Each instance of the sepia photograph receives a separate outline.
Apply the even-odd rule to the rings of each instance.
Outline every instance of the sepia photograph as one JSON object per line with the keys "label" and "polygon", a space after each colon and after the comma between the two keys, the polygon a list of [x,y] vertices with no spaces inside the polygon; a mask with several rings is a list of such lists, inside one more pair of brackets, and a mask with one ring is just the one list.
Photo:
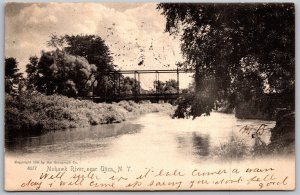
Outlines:
{"label": "sepia photograph", "polygon": [[5,126],[4,185],[5,191],[188,191],[211,190],[295,190],[295,7],[294,3],[144,3],[32,3],[10,2],[5,4],[4,23],[5,108],[4,115]]}

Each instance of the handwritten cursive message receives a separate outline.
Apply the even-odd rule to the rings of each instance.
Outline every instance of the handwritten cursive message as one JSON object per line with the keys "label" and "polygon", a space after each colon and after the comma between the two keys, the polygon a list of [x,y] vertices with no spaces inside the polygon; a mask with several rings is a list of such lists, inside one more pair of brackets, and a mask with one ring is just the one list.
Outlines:
{"label": "handwritten cursive message", "polygon": [[[52,162],[35,161],[37,162],[28,162],[24,163],[16,162],[15,163],[26,168],[29,177],[23,178],[18,181],[17,186],[22,190],[36,191],[51,190],[98,190],[102,191],[119,190],[131,191],[132,190],[186,190],[219,189],[255,189],[259,190],[282,189],[287,188],[293,183],[293,179],[287,174],[286,175],[278,174],[278,169],[271,166],[256,166],[221,168],[207,168],[195,167],[187,169],[182,168],[160,168],[154,167],[136,168],[126,165],[120,165],[112,167],[102,165],[94,166],[81,166],[80,163],[71,161],[63,164],[56,164]],[[36,174],[29,174],[33,172]]]}

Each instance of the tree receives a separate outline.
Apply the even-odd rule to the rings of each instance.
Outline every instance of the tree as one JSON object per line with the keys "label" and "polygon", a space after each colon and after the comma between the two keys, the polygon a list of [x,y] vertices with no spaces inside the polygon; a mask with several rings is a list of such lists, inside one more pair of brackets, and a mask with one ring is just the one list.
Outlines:
{"label": "tree", "polygon": [[177,81],[173,79],[169,79],[171,80],[166,81],[165,87],[164,89],[165,93],[177,93]]}
{"label": "tree", "polygon": [[[220,98],[233,97],[231,96],[240,97],[250,96],[257,93],[262,93],[262,88],[268,86],[269,92],[278,93],[282,93],[285,91],[294,91],[295,76],[294,67],[295,55],[294,8],[294,4],[187,4],[163,3],[158,5],[158,9],[162,10],[162,14],[167,18],[166,31],[171,34],[180,35],[182,43],[181,49],[186,61],[188,68],[195,70],[195,92],[194,97],[190,99],[189,103],[185,102],[186,106],[191,106],[191,113],[194,117],[199,116],[203,113],[208,112],[213,108],[214,101]],[[236,102],[241,100],[235,98]],[[252,66],[256,63],[256,67]]]}
{"label": "tree", "polygon": [[47,45],[48,47],[52,47],[56,49],[54,50],[57,50],[64,51],[64,50],[67,45],[65,37],[61,36],[59,36],[56,34],[52,34],[50,35],[50,39],[51,40],[47,41]]}
{"label": "tree", "polygon": [[74,56],[66,53],[62,51],[57,50],[55,51],[47,52],[43,52],[38,62],[36,57],[31,57],[30,62],[27,66],[26,72],[28,73],[28,79],[29,83],[35,86],[37,91],[50,95],[56,93],[64,95],[71,97],[82,96],[88,96],[93,83],[95,79],[92,75],[97,71],[97,67],[88,63],[88,62],[85,58],[78,56]]}
{"label": "tree", "polygon": [[113,84],[114,80],[113,75],[106,73],[110,71],[115,71],[115,66],[113,63],[113,59],[109,49],[106,45],[104,40],[100,37],[95,35],[66,35],[62,36],[52,35],[49,40],[48,45],[54,48],[67,53],[74,56],[80,56],[86,59],[89,64],[94,64],[97,68],[97,72],[93,72],[93,75],[90,75],[90,77],[94,76],[96,80],[94,90],[94,95],[101,96],[112,96],[114,91]]}
{"label": "tree", "polygon": [[5,58],[5,92],[10,93],[17,93],[18,86],[17,86],[21,78],[22,78],[22,74],[17,72],[19,72],[19,71],[18,67],[17,69],[18,63],[16,59],[11,57],[9,58]]}
{"label": "tree", "polygon": [[152,82],[154,83],[154,89],[156,89],[156,92],[161,93],[177,93],[177,81],[173,79],[171,79],[165,82],[160,81],[156,81]]}
{"label": "tree", "polygon": [[153,83],[155,91],[158,93],[163,93],[164,91],[165,83],[161,81],[154,81]]}
{"label": "tree", "polygon": [[29,62],[26,66],[27,80],[27,88],[30,89],[34,89],[37,84],[38,72],[38,64],[39,60],[37,56],[32,56],[29,58]]}
{"label": "tree", "polygon": [[19,69],[17,68],[18,64],[17,60],[15,59],[17,58],[13,58],[11,57],[9,58],[5,58],[5,76],[11,78],[17,78],[21,76],[21,73],[18,73]]}
{"label": "tree", "polygon": [[110,52],[110,51],[107,45],[106,47],[105,41],[100,37],[95,35],[79,35],[73,36],[65,35],[64,37],[67,44],[66,48],[65,46],[65,51],[71,55],[80,56],[84,57],[90,64],[95,64],[99,71],[110,71],[115,70],[113,63],[113,59]]}
{"label": "tree", "polygon": [[133,78],[127,77],[123,77],[122,75],[121,80],[121,94],[125,94],[126,95],[130,94],[132,95],[137,94],[139,89],[141,88],[140,83],[141,82],[139,82]]}

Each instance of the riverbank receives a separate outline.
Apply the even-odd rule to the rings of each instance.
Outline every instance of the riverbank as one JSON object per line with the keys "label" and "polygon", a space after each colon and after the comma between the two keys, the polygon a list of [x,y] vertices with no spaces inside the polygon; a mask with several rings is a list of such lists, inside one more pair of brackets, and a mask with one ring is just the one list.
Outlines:
{"label": "riverbank", "polygon": [[285,154],[294,153],[295,151],[295,112],[293,112],[289,110],[283,110],[285,109],[278,111],[278,113],[276,121],[276,125],[271,131],[271,144],[269,145],[269,149],[274,152],[284,152]]}
{"label": "riverbank", "polygon": [[154,112],[164,112],[170,114],[174,111],[174,107],[170,104],[166,103],[162,103],[158,104],[147,102],[136,103],[132,101],[123,101],[116,103],[109,104],[105,103],[94,103],[88,100],[79,100],[59,95],[54,95],[48,96],[41,94],[36,94],[32,95],[28,94],[24,94],[16,97],[6,94],[5,97],[5,131],[11,133],[40,133],[45,131],[65,129],[69,128],[86,127],[91,125],[95,125],[113,123],[118,123],[142,114]]}

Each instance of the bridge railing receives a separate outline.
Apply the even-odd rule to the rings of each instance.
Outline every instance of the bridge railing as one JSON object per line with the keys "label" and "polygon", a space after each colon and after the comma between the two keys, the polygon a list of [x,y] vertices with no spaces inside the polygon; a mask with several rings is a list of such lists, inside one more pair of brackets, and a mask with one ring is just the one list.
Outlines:
{"label": "bridge railing", "polygon": [[[177,97],[178,98],[181,94],[179,86],[180,78],[180,73],[191,73],[192,71],[183,70],[177,69],[174,69],[170,70],[120,70],[101,72],[102,75],[111,75],[113,79],[113,94],[108,97],[104,95],[106,97],[97,97],[93,96],[91,97],[87,97],[87,99],[97,99],[103,101],[119,100],[126,99],[131,99],[135,100],[144,99],[150,98],[149,99],[157,98],[166,99],[168,98],[173,99]],[[161,92],[160,89],[160,74],[176,74],[176,93],[171,93]],[[153,81],[157,83],[154,90],[154,93],[143,93],[141,92],[140,79],[140,75],[142,74],[155,74],[155,81]],[[133,93],[131,94],[122,94],[121,91],[121,81],[122,75],[133,75],[134,81],[134,86]],[[92,94],[94,94],[93,91]]]}

